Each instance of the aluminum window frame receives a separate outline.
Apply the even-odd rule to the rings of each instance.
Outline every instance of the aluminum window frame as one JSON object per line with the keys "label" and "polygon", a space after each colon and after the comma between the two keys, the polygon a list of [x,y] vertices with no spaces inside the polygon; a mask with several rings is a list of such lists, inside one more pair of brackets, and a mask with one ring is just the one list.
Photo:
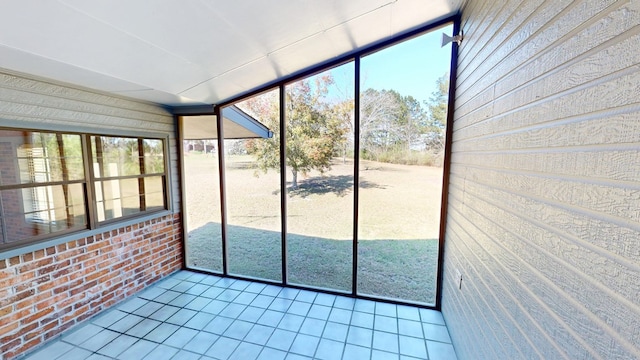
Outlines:
{"label": "aluminum window frame", "polygon": [[[9,190],[17,190],[47,186],[71,185],[82,184],[84,193],[85,225],[81,228],[75,227],[28,238],[23,240],[8,242],[5,224],[5,211],[0,201],[0,217],[2,224],[3,243],[0,243],[0,258],[5,258],[44,248],[80,238],[86,237],[120,227],[143,221],[170,213],[171,209],[171,187],[169,153],[169,136],[160,134],[127,134],[92,131],[88,132],[68,131],[64,129],[57,130],[49,128],[43,129],[36,127],[14,126],[1,126],[0,131],[13,131],[29,133],[44,133],[60,135],[76,135],[80,137],[81,145],[81,154],[84,178],[64,181],[34,182],[19,184],[0,185],[0,191]],[[95,178],[91,166],[94,160],[91,151],[90,140],[92,136],[131,138],[137,139],[140,146],[146,140],[162,141],[163,172],[120,177],[113,177]],[[136,178],[142,181],[147,177],[162,177],[163,204],[162,209],[154,208],[150,210],[146,209],[136,213],[102,221],[97,221],[96,211],[97,207],[95,192],[97,182],[125,178]],[[17,164],[18,156],[14,153],[14,160]],[[9,122],[9,125],[19,125],[19,123],[13,123]],[[138,152],[144,154],[143,148]]]}
{"label": "aluminum window frame", "polygon": [[[244,276],[229,274],[227,267],[226,234],[226,213],[225,206],[226,190],[224,185],[225,169],[223,160],[219,164],[221,213],[222,253],[223,271],[218,272],[189,267],[186,261],[187,231],[183,218],[183,242],[184,268],[205,273],[211,273],[237,279],[244,279],[294,288],[311,290],[350,297],[400,304],[405,304],[437,310],[441,309],[443,269],[448,191],[451,162],[451,149],[455,100],[455,94],[458,54],[458,43],[451,43],[447,123],[445,130],[445,143],[439,232],[435,300],[434,304],[419,303],[359,294],[357,290],[358,238],[358,207],[357,203],[359,196],[358,186],[354,186],[353,233],[353,250],[352,291],[349,293],[307,286],[302,286],[289,283],[287,272],[287,209],[286,188],[286,161],[284,150],[286,146],[285,128],[286,124],[286,116],[285,87],[294,82],[320,73],[352,61],[355,61],[355,72],[354,109],[355,123],[359,124],[360,108],[360,61],[362,57],[448,25],[453,25],[453,33],[457,34],[460,30],[461,17],[459,13],[403,34],[398,35],[374,45],[355,51],[305,70],[266,84],[215,106],[213,112],[217,115],[219,159],[224,151],[224,131],[220,117],[221,109],[266,92],[276,90],[280,91],[280,159],[281,189],[282,281],[278,282]],[[354,184],[359,182],[358,159],[354,163]],[[183,197],[183,212],[187,210]],[[356,129],[356,136],[360,130],[358,125]],[[182,146],[179,146],[182,159]],[[184,166],[180,169],[184,173]],[[356,149],[360,148],[358,143]]]}

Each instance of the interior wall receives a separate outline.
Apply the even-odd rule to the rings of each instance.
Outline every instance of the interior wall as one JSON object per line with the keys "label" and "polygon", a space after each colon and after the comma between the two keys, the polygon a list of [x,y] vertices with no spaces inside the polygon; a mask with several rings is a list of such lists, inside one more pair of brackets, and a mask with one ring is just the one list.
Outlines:
{"label": "interior wall", "polygon": [[640,359],[640,45],[640,1],[599,0],[513,0],[507,1],[469,0],[462,11],[464,40],[460,48],[446,237],[442,307],[459,359]]}
{"label": "interior wall", "polygon": [[[12,359],[32,349],[182,267],[182,241],[179,202],[176,144],[173,117],[167,110],[151,104],[133,101],[0,71],[0,126],[83,132],[91,132],[120,135],[130,132],[146,132],[170,138],[171,175],[173,186],[173,213],[164,212],[135,221],[127,221],[95,231],[66,236],[52,243],[31,245],[26,248],[0,253],[0,359]],[[0,155],[16,156],[15,152],[0,149]]]}

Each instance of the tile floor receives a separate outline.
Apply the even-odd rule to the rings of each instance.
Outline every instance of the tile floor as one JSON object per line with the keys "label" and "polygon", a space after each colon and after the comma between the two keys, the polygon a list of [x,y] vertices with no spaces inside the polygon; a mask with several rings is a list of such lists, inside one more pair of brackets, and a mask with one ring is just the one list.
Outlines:
{"label": "tile floor", "polygon": [[76,328],[24,358],[29,360],[121,359],[203,359],[266,360],[321,359],[365,359],[369,360],[388,359],[457,359],[441,314],[436,311],[287,288],[184,271],[180,271]]}

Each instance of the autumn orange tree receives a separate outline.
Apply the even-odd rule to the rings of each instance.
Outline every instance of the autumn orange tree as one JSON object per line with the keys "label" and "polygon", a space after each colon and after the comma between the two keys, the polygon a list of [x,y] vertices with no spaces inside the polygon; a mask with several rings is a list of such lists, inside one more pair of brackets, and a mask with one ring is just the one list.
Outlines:
{"label": "autumn orange tree", "polygon": [[[327,93],[334,82],[332,75],[321,75],[301,80],[286,86],[285,93],[285,134],[285,155],[286,163],[292,175],[291,184],[292,189],[296,189],[298,185],[298,175],[307,173],[313,169],[323,173],[330,170],[333,157],[338,154],[345,139],[345,135],[348,131],[348,125],[344,120],[344,116],[338,108],[326,100]],[[278,98],[274,92],[263,96],[256,97],[238,105],[254,116],[265,125],[270,128],[274,135],[272,139],[255,139],[247,142],[247,152],[255,156],[259,168],[266,172],[269,169],[280,169],[280,126],[278,105]]]}

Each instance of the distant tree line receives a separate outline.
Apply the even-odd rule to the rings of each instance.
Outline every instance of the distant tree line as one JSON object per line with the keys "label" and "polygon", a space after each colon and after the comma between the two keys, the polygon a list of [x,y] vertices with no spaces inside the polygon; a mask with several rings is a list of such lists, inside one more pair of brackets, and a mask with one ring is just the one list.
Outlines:
{"label": "distant tree line", "polygon": [[[360,94],[360,157],[367,160],[396,163],[435,166],[441,165],[444,145],[448,91],[448,74],[437,79],[436,89],[428,100],[422,103],[410,95],[403,95],[395,90],[379,90],[368,88]],[[298,187],[298,174],[304,174],[312,170],[324,172],[329,170],[335,157],[354,158],[355,120],[353,99],[327,101],[327,96],[334,80],[330,74],[301,80],[286,87],[286,145],[286,161],[292,177],[292,187]],[[265,172],[269,169],[279,169],[280,159],[280,125],[278,92],[272,92],[254,97],[236,105],[268,127],[274,134],[272,139],[249,139],[242,141],[246,153],[254,155],[259,168]],[[238,144],[234,144],[233,153],[239,153]]]}

